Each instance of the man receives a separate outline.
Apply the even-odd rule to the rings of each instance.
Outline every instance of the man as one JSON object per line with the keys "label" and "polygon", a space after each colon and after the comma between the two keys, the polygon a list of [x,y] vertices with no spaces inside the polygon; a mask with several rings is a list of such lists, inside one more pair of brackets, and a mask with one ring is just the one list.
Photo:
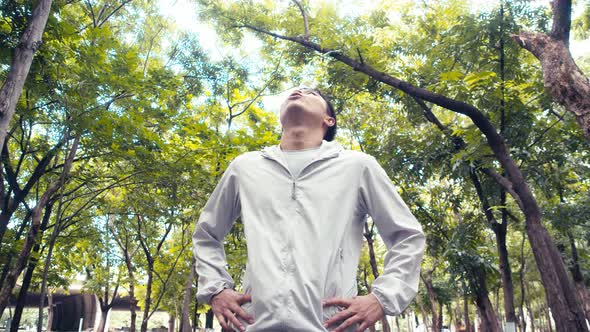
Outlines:
{"label": "man", "polygon": [[[398,194],[384,170],[372,156],[359,151],[347,150],[333,140],[336,128],[336,116],[332,106],[317,89],[295,89],[281,105],[280,118],[282,132],[280,144],[243,154],[232,160],[207,202],[199,218],[193,237],[198,283],[197,301],[210,304],[222,327],[236,331],[300,331],[305,332],[328,331],[364,331],[385,315],[397,315],[405,309],[417,293],[420,265],[425,245],[425,237],[420,225]],[[357,296],[356,274],[363,240],[363,228],[367,215],[371,216],[388,250],[385,256],[383,273],[375,279],[367,296]],[[238,215],[242,218],[247,246],[247,263],[243,283],[244,294],[233,291],[234,282],[225,268],[226,262],[223,241]]]}

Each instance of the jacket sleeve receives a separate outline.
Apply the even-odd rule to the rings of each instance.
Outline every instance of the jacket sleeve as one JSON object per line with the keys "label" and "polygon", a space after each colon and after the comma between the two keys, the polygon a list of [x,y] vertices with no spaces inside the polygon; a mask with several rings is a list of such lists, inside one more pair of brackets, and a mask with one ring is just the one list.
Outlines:
{"label": "jacket sleeve", "polygon": [[227,264],[223,241],[230,230],[234,222],[241,213],[235,158],[230,163],[213,191],[209,197],[199,217],[192,237],[193,247],[193,253],[196,261],[195,266],[198,277],[198,290],[196,295],[198,303],[210,303],[211,298],[225,288],[234,288],[234,281],[225,268]]}
{"label": "jacket sleeve", "polygon": [[368,155],[367,160],[362,170],[359,189],[360,193],[361,206],[371,217],[387,249],[384,259],[383,273],[372,282],[371,292],[378,300],[383,308],[386,315],[398,315],[409,305],[416,295],[418,290],[420,267],[425,245],[425,236],[420,224],[399,195],[385,171],[373,156]]}

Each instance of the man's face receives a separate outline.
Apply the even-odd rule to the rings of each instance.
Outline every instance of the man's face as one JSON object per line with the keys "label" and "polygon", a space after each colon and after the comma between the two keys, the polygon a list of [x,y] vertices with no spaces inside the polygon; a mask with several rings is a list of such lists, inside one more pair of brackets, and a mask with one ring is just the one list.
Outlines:
{"label": "man's face", "polygon": [[297,88],[290,93],[281,105],[280,112],[280,121],[283,126],[293,124],[317,125],[320,128],[324,122],[327,127],[333,125],[334,120],[328,113],[328,103],[322,98],[318,92],[311,89],[303,88]]}

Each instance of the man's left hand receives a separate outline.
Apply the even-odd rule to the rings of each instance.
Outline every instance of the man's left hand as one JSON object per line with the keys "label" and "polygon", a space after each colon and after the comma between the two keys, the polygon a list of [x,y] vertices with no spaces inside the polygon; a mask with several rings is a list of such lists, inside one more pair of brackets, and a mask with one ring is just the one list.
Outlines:
{"label": "man's left hand", "polygon": [[341,306],[346,308],[329,319],[324,323],[324,327],[327,327],[339,321],[347,319],[332,332],[341,332],[353,324],[358,323],[359,325],[355,332],[361,332],[373,325],[384,316],[384,312],[382,306],[374,295],[370,294],[365,296],[356,296],[352,298],[331,298],[323,301],[323,306],[327,306],[334,305]]}

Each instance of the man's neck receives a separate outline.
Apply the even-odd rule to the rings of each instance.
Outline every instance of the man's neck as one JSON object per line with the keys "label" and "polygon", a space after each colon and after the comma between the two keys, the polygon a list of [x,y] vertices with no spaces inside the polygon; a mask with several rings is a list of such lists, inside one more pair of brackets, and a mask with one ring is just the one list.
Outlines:
{"label": "man's neck", "polygon": [[281,137],[280,146],[282,150],[298,150],[307,149],[320,146],[322,144],[323,136],[324,134],[322,130],[314,130],[308,127],[296,127],[292,128],[284,129]]}

